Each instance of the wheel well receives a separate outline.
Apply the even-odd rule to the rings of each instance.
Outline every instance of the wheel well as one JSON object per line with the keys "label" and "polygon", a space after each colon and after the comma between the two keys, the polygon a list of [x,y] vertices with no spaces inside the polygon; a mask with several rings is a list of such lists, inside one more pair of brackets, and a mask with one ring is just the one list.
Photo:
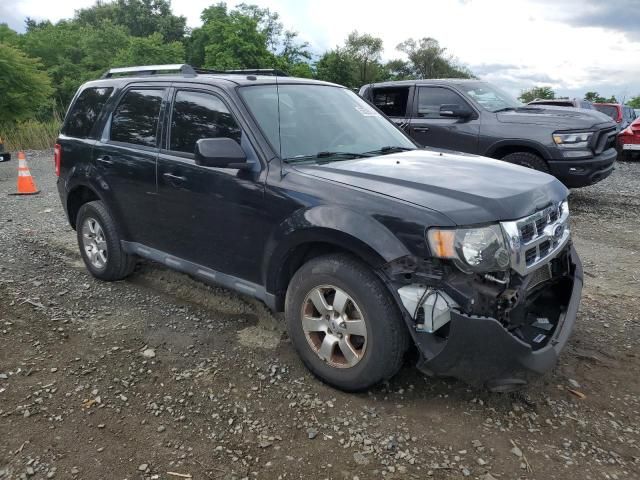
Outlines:
{"label": "wheel well", "polygon": [[[316,257],[323,255],[337,253],[346,253],[352,255],[370,265],[374,262],[379,263],[383,261],[372,251],[365,254],[359,254],[347,248],[327,242],[309,242],[297,246],[288,254],[281,266],[275,280],[275,288],[273,289],[276,297],[275,306],[276,311],[284,311],[284,306],[287,288],[291,279],[295,273],[302,265]],[[379,258],[380,262],[376,262]]]}
{"label": "wheel well", "polygon": [[79,186],[71,191],[68,195],[67,202],[67,212],[71,226],[75,229],[76,227],[76,218],[79,210],[83,204],[99,199],[98,195],[91,189],[85,186]]}
{"label": "wheel well", "polygon": [[525,152],[534,154],[538,156],[543,159],[545,159],[545,155],[544,155],[538,150],[532,147],[523,145],[506,145],[499,147],[488,156],[496,159],[501,159],[510,154],[518,152]]}

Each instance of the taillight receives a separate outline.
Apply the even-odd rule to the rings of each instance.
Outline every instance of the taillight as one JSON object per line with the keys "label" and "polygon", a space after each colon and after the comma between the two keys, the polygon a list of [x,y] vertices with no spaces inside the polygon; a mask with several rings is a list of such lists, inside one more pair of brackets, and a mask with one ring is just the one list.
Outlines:
{"label": "taillight", "polygon": [[62,152],[62,148],[60,144],[55,144],[54,149],[54,162],[55,172],[56,176],[60,176],[61,160]]}

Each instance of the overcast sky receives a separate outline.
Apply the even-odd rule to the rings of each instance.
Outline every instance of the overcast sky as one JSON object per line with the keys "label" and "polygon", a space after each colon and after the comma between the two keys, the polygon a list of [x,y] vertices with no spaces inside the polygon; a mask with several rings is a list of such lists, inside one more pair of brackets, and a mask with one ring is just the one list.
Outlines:
{"label": "overcast sky", "polygon": [[[348,33],[355,29],[384,38],[384,59],[402,56],[394,49],[396,45],[407,38],[434,37],[452,54],[481,78],[494,82],[514,93],[534,85],[551,85],[559,95],[582,96],[586,90],[595,90],[606,96],[614,94],[620,99],[640,94],[640,0],[428,0],[385,2],[366,0],[244,0],[248,3],[266,6],[279,13],[286,27],[299,32],[301,38],[308,41],[316,54],[343,43]],[[95,0],[0,0],[0,21],[22,32],[25,16],[55,21],[72,16],[75,9],[92,5]],[[173,0],[173,10],[177,14],[186,16],[190,27],[198,26],[201,9],[219,0]],[[228,1],[230,6],[240,2]]]}

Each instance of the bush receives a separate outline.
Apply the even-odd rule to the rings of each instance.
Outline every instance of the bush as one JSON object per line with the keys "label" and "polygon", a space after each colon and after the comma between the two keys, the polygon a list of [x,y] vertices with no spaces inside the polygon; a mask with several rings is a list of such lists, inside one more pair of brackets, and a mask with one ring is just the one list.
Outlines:
{"label": "bush", "polygon": [[60,129],[61,123],[58,117],[54,119],[43,121],[30,120],[8,124],[0,125],[0,137],[4,142],[4,147],[6,151],[28,150],[31,149],[37,150],[42,149],[53,148]]}

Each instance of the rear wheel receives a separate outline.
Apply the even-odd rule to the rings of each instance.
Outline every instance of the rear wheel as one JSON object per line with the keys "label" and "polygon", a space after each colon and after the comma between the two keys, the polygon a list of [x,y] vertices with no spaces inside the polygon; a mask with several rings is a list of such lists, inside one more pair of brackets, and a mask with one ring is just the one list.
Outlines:
{"label": "rear wheel", "polygon": [[135,258],[122,250],[120,238],[114,219],[101,201],[93,201],[83,204],[80,208],[77,215],[76,224],[77,238],[81,254],[86,267],[93,276],[102,280],[111,281],[123,279],[132,273],[135,267]]}
{"label": "rear wheel", "polygon": [[551,172],[550,171],[546,161],[539,156],[535,154],[528,152],[514,152],[503,157],[502,160],[511,163],[547,173]]}
{"label": "rear wheel", "polygon": [[395,301],[379,278],[365,265],[345,253],[318,257],[303,265],[292,278],[287,292],[285,312],[288,332],[294,346],[309,370],[326,383],[346,391],[356,391],[366,389],[379,382],[390,378],[399,370],[409,343],[408,334]]}

